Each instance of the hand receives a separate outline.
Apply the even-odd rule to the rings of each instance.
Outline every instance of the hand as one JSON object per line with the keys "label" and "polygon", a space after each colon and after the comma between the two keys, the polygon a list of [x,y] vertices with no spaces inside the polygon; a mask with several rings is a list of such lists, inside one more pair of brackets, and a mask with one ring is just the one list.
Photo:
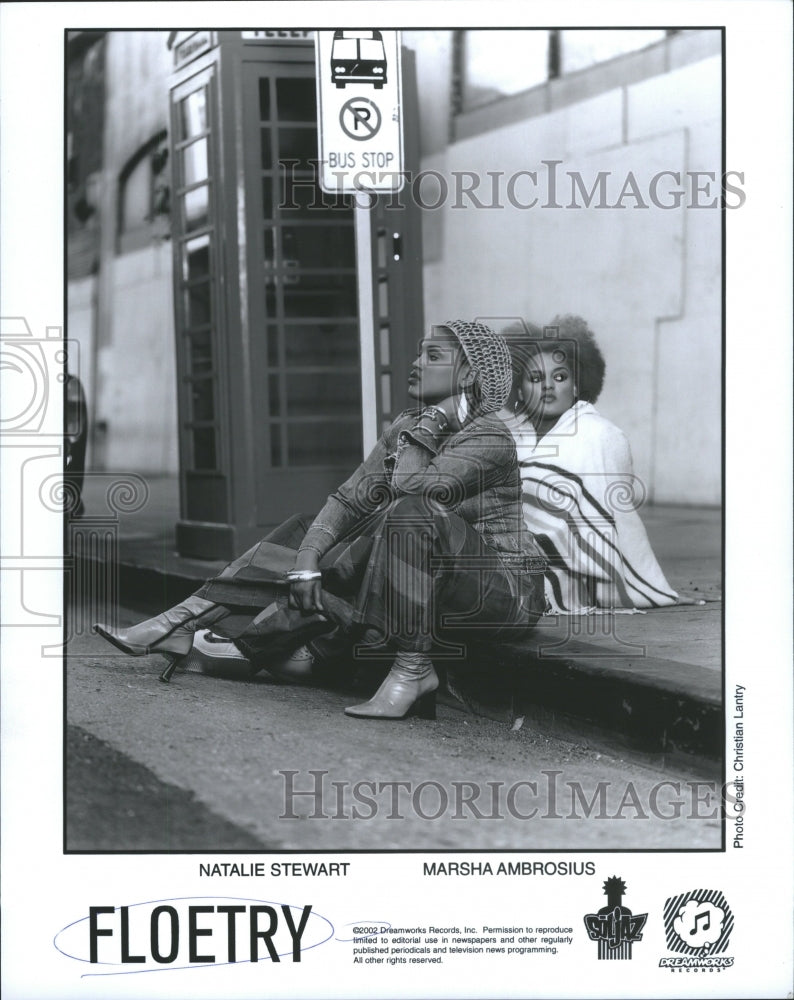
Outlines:
{"label": "hand", "polygon": [[305,614],[324,613],[324,608],[322,602],[322,589],[320,580],[299,583],[295,582],[290,585],[289,607]]}
{"label": "hand", "polygon": [[463,394],[456,394],[434,404],[437,408],[443,410],[447,418],[449,430],[454,433],[460,430],[462,426],[458,418],[459,405]]}
{"label": "hand", "polygon": [[[317,579],[306,582],[295,582],[290,585],[289,607],[305,614],[323,613],[321,580]],[[319,570],[319,558],[313,550],[308,549],[299,552],[294,569],[315,572]]]}

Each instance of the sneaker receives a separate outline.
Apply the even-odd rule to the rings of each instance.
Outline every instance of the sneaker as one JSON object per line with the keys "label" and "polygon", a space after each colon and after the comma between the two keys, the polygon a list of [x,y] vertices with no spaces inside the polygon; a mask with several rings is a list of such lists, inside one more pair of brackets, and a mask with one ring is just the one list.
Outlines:
{"label": "sneaker", "polygon": [[233,641],[205,629],[196,632],[191,651],[179,663],[181,670],[250,681],[255,674],[264,680],[277,683],[281,681],[300,683],[310,680],[315,655],[305,646],[301,646],[280,662],[256,667],[237,647]]}
{"label": "sneaker", "polygon": [[288,656],[279,662],[268,664],[268,671],[275,677],[281,680],[296,683],[306,682],[311,678],[315,657],[308,647],[304,645],[296,649]]}
{"label": "sneaker", "polygon": [[191,651],[180,662],[179,667],[184,671],[249,680],[252,675],[252,665],[249,659],[242,654],[232,640],[218,636],[206,629],[195,632]]}

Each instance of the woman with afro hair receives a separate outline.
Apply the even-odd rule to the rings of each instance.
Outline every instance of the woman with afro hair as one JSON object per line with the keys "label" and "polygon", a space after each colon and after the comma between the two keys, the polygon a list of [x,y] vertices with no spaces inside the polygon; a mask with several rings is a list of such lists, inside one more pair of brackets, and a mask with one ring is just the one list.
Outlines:
{"label": "woman with afro hair", "polygon": [[513,387],[508,407],[499,412],[515,438],[522,480],[524,521],[549,562],[546,574],[547,613],[571,614],[621,612],[685,603],[669,585],[655,557],[637,510],[644,498],[644,485],[633,473],[631,452],[625,433],[599,413],[594,405],[603,387],[606,364],[594,336],[583,317],[559,314],[543,330],[521,321],[502,331],[510,347],[513,370]]}

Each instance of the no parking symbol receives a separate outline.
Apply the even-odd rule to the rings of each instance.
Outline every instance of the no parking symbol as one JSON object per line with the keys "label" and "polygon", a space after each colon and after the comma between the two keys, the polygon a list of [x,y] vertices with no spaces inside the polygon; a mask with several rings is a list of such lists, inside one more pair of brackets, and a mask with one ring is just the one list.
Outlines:
{"label": "no parking symbol", "polygon": [[340,124],[345,134],[350,138],[357,141],[364,141],[373,138],[379,131],[381,124],[381,114],[378,106],[366,98],[354,98],[347,101],[342,107],[339,114]]}

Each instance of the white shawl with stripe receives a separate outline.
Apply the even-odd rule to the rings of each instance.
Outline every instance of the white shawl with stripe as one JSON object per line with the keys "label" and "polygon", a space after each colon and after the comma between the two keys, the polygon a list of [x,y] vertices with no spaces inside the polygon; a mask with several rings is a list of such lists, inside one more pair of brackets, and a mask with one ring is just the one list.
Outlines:
{"label": "white shawl with stripe", "polygon": [[515,438],[522,479],[525,522],[550,563],[546,575],[546,593],[552,613],[583,614],[603,610],[619,612],[677,604],[679,597],[669,585],[653,553],[637,509],[646,497],[643,483],[633,474],[630,447],[622,431],[599,414],[592,404],[581,401],[572,406],[539,441],[531,423],[500,413]]}

